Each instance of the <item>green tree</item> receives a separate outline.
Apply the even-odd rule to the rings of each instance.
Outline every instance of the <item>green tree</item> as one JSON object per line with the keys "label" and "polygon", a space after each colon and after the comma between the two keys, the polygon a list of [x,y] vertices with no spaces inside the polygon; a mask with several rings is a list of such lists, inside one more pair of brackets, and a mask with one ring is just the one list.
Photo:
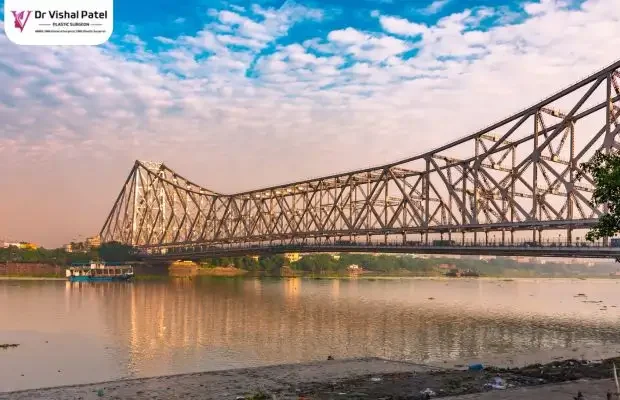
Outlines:
{"label": "green tree", "polygon": [[90,253],[85,253],[90,259],[95,260],[100,258],[104,261],[109,262],[123,262],[130,261],[135,259],[135,254],[134,250],[132,246],[123,244],[118,242],[108,242],[102,244],[97,251],[93,251]]}
{"label": "green tree", "polygon": [[594,226],[586,235],[587,240],[592,241],[604,237],[609,237],[613,236],[620,231],[620,155],[614,153],[608,154],[598,151],[590,161],[580,165],[583,171],[590,173],[594,181],[595,189],[592,198],[592,203],[594,206],[607,205],[607,212],[602,215]]}
{"label": "green tree", "polygon": [[266,272],[272,275],[280,275],[280,269],[287,261],[285,257],[281,255],[277,254],[272,256],[263,256],[259,258],[259,263],[261,270]]}

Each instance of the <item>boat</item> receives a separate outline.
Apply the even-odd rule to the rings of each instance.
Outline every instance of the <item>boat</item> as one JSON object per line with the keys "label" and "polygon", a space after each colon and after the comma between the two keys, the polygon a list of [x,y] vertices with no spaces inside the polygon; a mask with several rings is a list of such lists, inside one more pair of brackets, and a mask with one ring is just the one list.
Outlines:
{"label": "boat", "polygon": [[133,268],[131,265],[121,264],[107,264],[104,262],[91,262],[89,263],[74,263],[71,267],[66,270],[66,275],[69,281],[74,282],[98,282],[121,281],[126,281],[131,279],[134,275]]}

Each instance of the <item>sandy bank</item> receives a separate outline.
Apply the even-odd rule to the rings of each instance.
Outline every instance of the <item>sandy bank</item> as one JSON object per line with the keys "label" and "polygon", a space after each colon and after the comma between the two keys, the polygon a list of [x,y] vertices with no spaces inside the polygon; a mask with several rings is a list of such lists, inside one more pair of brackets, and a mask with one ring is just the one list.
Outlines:
{"label": "sandy bank", "polygon": [[[542,365],[538,364],[518,369],[504,369],[490,368],[482,371],[449,370],[403,362],[390,361],[374,358],[366,359],[340,360],[168,376],[29,390],[0,394],[0,400],[35,399],[233,399],[237,398],[290,400],[307,399],[325,400],[338,399],[346,400],[359,399],[423,399],[421,392],[428,388],[434,392],[434,397],[450,400],[514,400],[518,399],[537,400],[563,400],[574,398],[579,391],[589,400],[607,399],[607,393],[614,390],[613,380],[609,379],[611,363],[620,361],[616,358],[593,363],[584,361],[570,360]],[[500,376],[505,388],[492,389],[487,386]]]}
{"label": "sandy bank", "polygon": [[421,372],[428,371],[429,367],[408,363],[369,358],[370,359],[342,360],[232,370],[115,381],[91,384],[27,390],[0,394],[0,400],[29,399],[99,399],[104,398],[137,399],[211,399],[215,400],[234,399],[238,396],[250,396],[260,392],[274,394],[280,399],[298,399],[299,390],[307,391],[306,386],[315,384],[322,385],[337,381],[351,379],[366,375],[393,373]]}

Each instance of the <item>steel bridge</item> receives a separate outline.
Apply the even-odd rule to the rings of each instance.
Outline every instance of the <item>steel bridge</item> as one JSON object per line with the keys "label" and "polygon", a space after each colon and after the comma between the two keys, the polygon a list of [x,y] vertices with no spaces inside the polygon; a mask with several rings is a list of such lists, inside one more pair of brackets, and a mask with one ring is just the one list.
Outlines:
{"label": "steel bridge", "polygon": [[472,134],[425,153],[385,165],[234,194],[222,194],[203,187],[183,177],[162,163],[136,161],[100,232],[103,242],[116,241],[132,245],[155,257],[176,257],[180,255],[251,254],[292,251],[381,251],[511,255],[520,254],[563,256],[582,254],[599,257],[615,257],[617,251],[607,245],[607,240],[595,246],[578,246],[580,232],[591,227],[605,210],[590,203],[594,182],[579,166],[597,151],[615,152],[620,149],[620,65],[618,61],[528,108]]}

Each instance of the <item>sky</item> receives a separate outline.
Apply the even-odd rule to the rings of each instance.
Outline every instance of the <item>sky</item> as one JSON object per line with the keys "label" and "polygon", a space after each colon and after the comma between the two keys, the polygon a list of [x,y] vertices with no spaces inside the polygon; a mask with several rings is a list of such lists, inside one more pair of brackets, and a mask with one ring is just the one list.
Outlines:
{"label": "sky", "polygon": [[135,159],[164,162],[185,177],[221,193],[231,193],[380,164],[412,156],[480,129],[545,97],[620,58],[620,7],[617,0],[550,0],[530,1],[486,0],[384,0],[264,1],[236,2],[201,0],[170,1],[116,0],[114,7],[114,32],[109,42],[97,47],[36,47],[11,44],[0,27],[0,173],[0,239],[30,241],[51,247],[98,233]]}

